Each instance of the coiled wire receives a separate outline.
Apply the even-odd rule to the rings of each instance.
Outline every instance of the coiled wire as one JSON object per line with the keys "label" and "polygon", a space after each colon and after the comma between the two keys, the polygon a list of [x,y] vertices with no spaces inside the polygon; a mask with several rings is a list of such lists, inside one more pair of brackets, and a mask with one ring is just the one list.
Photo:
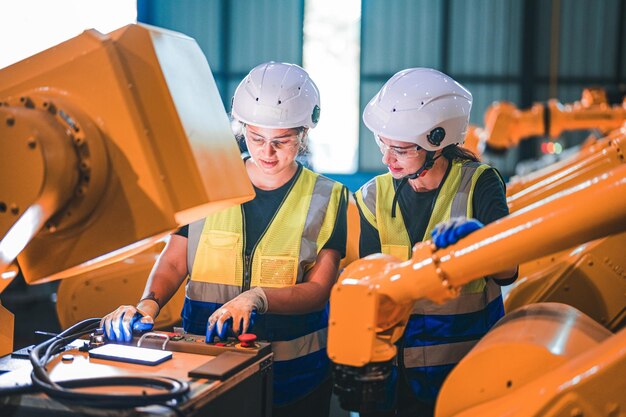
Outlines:
{"label": "coiled wire", "polygon": [[[53,355],[61,351],[63,347],[80,336],[90,333],[99,327],[100,318],[91,318],[80,322],[72,326],[58,335],[34,347],[30,354],[30,359],[33,369],[31,376],[34,387],[38,388],[54,399],[69,405],[84,406],[96,408],[131,408],[152,405],[162,405],[173,409],[179,413],[169,402],[182,400],[189,391],[189,385],[185,382],[173,378],[156,376],[152,377],[142,376],[118,376],[102,377],[56,382],[52,381],[45,367]],[[81,389],[92,387],[103,387],[105,386],[133,386],[153,388],[160,391],[149,393],[144,391],[140,394],[89,393]]]}

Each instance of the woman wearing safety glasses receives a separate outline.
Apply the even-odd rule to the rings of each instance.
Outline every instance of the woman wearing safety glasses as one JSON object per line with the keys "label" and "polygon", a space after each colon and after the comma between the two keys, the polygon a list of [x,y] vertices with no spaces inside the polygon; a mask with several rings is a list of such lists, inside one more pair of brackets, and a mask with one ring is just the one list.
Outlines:
{"label": "woman wearing safety glasses", "polygon": [[102,320],[108,337],[114,339],[130,338],[131,319],[140,311],[144,322],[150,322],[189,275],[182,315],[184,329],[191,334],[207,334],[207,342],[226,337],[229,326],[235,334],[251,331],[261,340],[271,341],[274,354],[274,416],[328,416],[331,391],[326,343],[329,294],[338,274],[338,265],[346,250],[346,216],[347,190],[340,184],[304,168],[295,158],[305,146],[308,129],[316,127],[320,112],[319,91],[306,72],[297,65],[270,62],[255,67],[238,86],[233,99],[232,117],[240,126],[250,156],[245,159],[245,166],[256,193],[253,200],[217,213],[181,229],[172,236],[151,274],[138,307],[123,306]]}
{"label": "woman wearing safety glasses", "polygon": [[[363,122],[373,133],[389,172],[373,179],[364,185],[355,195],[361,218],[360,257],[382,252],[404,260],[409,259],[412,247],[417,243],[432,238],[437,246],[444,247],[473,231],[508,214],[504,183],[496,170],[479,162],[477,157],[462,147],[469,119],[472,97],[469,91],[450,77],[433,69],[412,67],[395,74],[370,101],[363,114]],[[518,274],[516,268],[471,283],[463,287],[458,298],[440,306],[425,299],[416,302],[403,336],[398,343],[397,367],[393,370],[394,398],[381,405],[381,411],[373,415],[433,416],[435,400],[445,378],[455,365],[495,323],[504,314],[500,286],[512,283]]]}

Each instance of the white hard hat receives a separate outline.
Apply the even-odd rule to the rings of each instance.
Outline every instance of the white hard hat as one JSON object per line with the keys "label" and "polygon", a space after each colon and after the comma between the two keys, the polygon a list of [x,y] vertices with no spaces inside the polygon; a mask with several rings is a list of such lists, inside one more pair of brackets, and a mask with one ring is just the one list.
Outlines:
{"label": "white hard hat", "polygon": [[399,72],[389,79],[378,93],[373,97],[364,110],[363,119],[366,126],[375,134],[389,139],[414,143],[429,151],[434,151],[452,144],[460,144],[464,141],[472,103],[472,95],[466,88],[445,74],[431,68],[411,68]]}
{"label": "white hard hat", "polygon": [[234,118],[246,124],[269,128],[292,128],[301,127],[312,128],[316,126],[320,116],[320,101],[318,89],[305,70],[298,65],[285,63],[268,62],[254,67],[238,86],[233,97],[232,114]]}

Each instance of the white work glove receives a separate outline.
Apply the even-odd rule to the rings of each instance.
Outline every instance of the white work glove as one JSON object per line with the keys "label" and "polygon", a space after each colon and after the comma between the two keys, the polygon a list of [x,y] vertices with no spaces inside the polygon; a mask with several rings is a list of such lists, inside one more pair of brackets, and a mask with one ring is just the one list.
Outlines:
{"label": "white work glove", "polygon": [[252,289],[244,292],[225,304],[211,315],[208,320],[207,335],[207,342],[212,342],[214,336],[217,335],[221,338],[225,338],[224,326],[227,320],[232,318],[233,333],[246,333],[250,324],[250,316],[254,310],[261,314],[267,312],[268,304],[266,295],[262,288],[256,287]]}
{"label": "white work glove", "polygon": [[103,317],[100,323],[100,327],[102,327],[107,338],[112,341],[130,342],[132,338],[132,333],[133,329],[144,331],[151,330],[154,324],[154,319],[159,311],[159,306],[154,300],[142,300],[137,307],[129,305],[123,305],[119,307],[114,311]]}

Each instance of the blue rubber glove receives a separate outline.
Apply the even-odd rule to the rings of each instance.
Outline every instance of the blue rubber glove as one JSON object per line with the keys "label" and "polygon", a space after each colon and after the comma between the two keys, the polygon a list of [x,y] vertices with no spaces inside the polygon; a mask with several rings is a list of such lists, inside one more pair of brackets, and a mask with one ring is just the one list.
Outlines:
{"label": "blue rubber glove", "polygon": [[154,323],[152,322],[145,322],[141,320],[144,316],[141,313],[137,312],[133,317],[131,320],[131,327],[134,331],[141,332],[145,332],[150,331],[154,328]]}
{"label": "blue rubber glove", "polygon": [[101,327],[103,328],[106,338],[111,341],[124,342],[131,342],[133,331],[142,332],[152,330],[154,321],[152,317],[141,312],[134,306],[125,305],[120,307],[113,312],[104,317],[101,322]]}
{"label": "blue rubber glove", "polygon": [[438,224],[431,233],[433,241],[438,248],[444,248],[450,245],[457,243],[460,239],[485,226],[481,222],[475,219],[468,219],[464,217],[457,217]]}
{"label": "blue rubber glove", "polygon": [[[219,340],[226,340],[229,335],[237,336],[232,330],[232,317],[224,321],[224,322],[220,329],[218,325],[207,325],[206,335],[205,340],[206,343],[213,343],[215,337],[217,336]],[[248,331],[253,327],[256,316],[256,311],[252,311],[250,315],[249,322]],[[240,329],[244,328],[240,325]]]}

